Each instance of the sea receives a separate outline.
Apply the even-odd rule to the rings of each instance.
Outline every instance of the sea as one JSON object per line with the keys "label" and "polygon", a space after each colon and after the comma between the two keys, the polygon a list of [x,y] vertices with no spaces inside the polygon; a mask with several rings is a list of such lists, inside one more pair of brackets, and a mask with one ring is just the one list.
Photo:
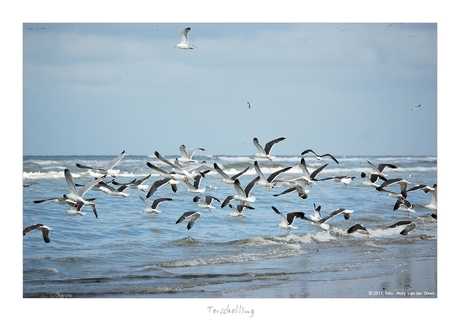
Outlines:
{"label": "sea", "polygon": [[[98,176],[93,169],[76,167],[77,162],[95,168],[103,168],[118,155],[96,156],[23,156],[23,228],[38,223],[50,227],[50,243],[45,243],[40,230],[34,230],[23,236],[23,298],[323,298],[410,298],[421,292],[424,298],[437,298],[437,212],[424,207],[430,203],[430,194],[420,190],[408,191],[407,200],[413,204],[413,213],[393,209],[397,199],[388,192],[400,193],[400,184],[389,185],[384,192],[365,185],[361,173],[370,173],[372,164],[392,164],[398,167],[383,170],[387,179],[402,178],[409,182],[408,188],[422,184],[432,186],[437,183],[437,156],[335,156],[339,164],[328,158],[318,159],[310,154],[275,157],[271,160],[256,159],[265,177],[285,167],[293,167],[276,177],[280,180],[270,190],[256,184],[250,194],[256,199],[244,211],[244,216],[229,216],[232,210],[229,206],[221,207],[226,197],[238,194],[232,184],[224,183],[214,167],[215,163],[231,176],[249,168],[239,179],[243,188],[257,176],[254,156],[206,155],[195,154],[196,167],[203,176],[200,183],[202,199],[207,195],[215,197],[211,209],[201,208],[194,199],[198,194],[189,190],[184,181],[178,181],[176,192],[167,183],[145,200],[151,204],[156,198],[172,198],[158,205],[159,214],[146,213],[143,201],[153,183],[164,178],[164,173],[146,166],[148,162],[169,173],[171,167],[153,155],[136,156],[127,154],[114,168],[120,172],[113,177],[105,177],[104,181],[117,188],[113,182],[126,183],[151,175],[144,183],[147,187],[142,190],[129,188],[124,191],[128,196],[108,195],[100,189],[90,189],[83,198],[95,198],[97,218],[90,206],[83,206],[84,215],[68,214],[69,205],[50,201],[70,192],[63,170],[69,169],[78,188]],[[289,232],[279,226],[281,218],[272,207],[285,215],[291,212],[303,212],[306,216],[313,215],[315,206],[320,206],[323,218],[340,207],[353,211],[348,220],[339,214],[328,221],[330,228],[326,231],[306,220],[296,218]],[[305,198],[299,197],[296,191],[282,194],[288,188],[280,181],[285,174],[303,174],[299,166],[302,156],[310,173],[327,164],[317,175]],[[395,282],[375,284],[367,290],[354,290],[344,286],[328,290],[328,286],[367,279],[376,280],[392,276]],[[188,230],[187,221],[177,222],[184,212],[197,211],[202,214]],[[399,221],[414,221],[417,227],[406,235],[399,234],[405,226],[388,227]],[[350,227],[359,223],[366,227],[368,234],[346,232]],[[354,176],[349,185],[328,178],[336,176]],[[179,155],[165,155],[173,163]],[[236,206],[239,202],[231,199],[230,204]],[[239,306],[240,313],[249,313]],[[429,269],[416,268],[429,265]]]}

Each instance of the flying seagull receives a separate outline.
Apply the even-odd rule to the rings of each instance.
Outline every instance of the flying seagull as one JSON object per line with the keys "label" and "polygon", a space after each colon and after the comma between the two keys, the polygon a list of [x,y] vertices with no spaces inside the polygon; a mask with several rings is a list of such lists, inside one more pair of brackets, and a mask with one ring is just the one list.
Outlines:
{"label": "flying seagull", "polygon": [[75,202],[81,202],[85,205],[94,205],[94,203],[93,202],[89,200],[85,200],[83,197],[87,191],[91,189],[94,185],[99,184],[105,177],[105,175],[99,178],[93,180],[88,183],[82,187],[77,191],[75,183],[73,181],[72,175],[69,169],[65,168],[64,173],[65,178],[68,185],[70,189],[70,193],[65,195],[63,197],[71,200]]}
{"label": "flying seagull", "polygon": [[104,175],[110,175],[114,177],[121,171],[119,170],[114,170],[113,167],[117,165],[126,154],[127,153],[123,150],[120,154],[120,155],[115,158],[108,163],[104,168],[96,168],[78,163],[76,163],[76,166],[83,169],[91,169],[95,170],[96,173]]}
{"label": "flying seagull", "polygon": [[192,49],[196,48],[195,46],[190,44],[188,38],[188,34],[191,28],[189,27],[183,30],[181,34],[181,41],[180,43],[173,46],[181,49]]}
{"label": "flying seagull", "polygon": [[202,200],[200,195],[198,195],[193,198],[193,202],[195,202],[195,203],[199,202],[198,205],[199,207],[207,209],[211,212],[215,207],[213,206],[212,205],[213,200],[220,202],[220,200],[210,195],[206,195],[204,200]]}
{"label": "flying seagull", "polygon": [[184,212],[176,222],[176,224],[177,224],[185,220],[185,219],[189,219],[189,221],[187,225],[187,229],[190,230],[194,225],[196,220],[200,218],[201,217],[201,213],[196,211],[186,211],[188,212]]}
{"label": "flying seagull", "polygon": [[[328,231],[330,227],[327,223],[329,220],[336,216],[342,213],[346,221],[350,218],[350,214],[351,214],[355,211],[342,208],[338,208],[327,216],[318,220],[305,216],[303,219],[310,221],[313,225],[321,227],[324,231]],[[317,217],[316,215],[315,218]]]}
{"label": "flying seagull", "polygon": [[162,202],[167,201],[171,201],[174,199],[170,198],[158,198],[154,200],[152,204],[149,204],[146,200],[146,199],[141,196],[139,196],[145,205],[145,210],[144,208],[143,212],[148,213],[152,213],[157,214],[161,212],[162,211],[158,210],[158,205]]}
{"label": "flying seagull", "polygon": [[188,163],[196,163],[196,160],[192,159],[193,155],[198,151],[205,151],[205,149],[203,148],[198,148],[186,149],[186,147],[185,145],[181,145],[179,148],[181,155],[181,156],[182,157],[178,158],[179,162]]}
{"label": "flying seagull", "polygon": [[286,229],[286,235],[288,235],[290,231],[290,229],[297,228],[297,227],[293,225],[295,218],[299,218],[304,219],[305,215],[303,212],[291,212],[284,216],[276,207],[272,206],[272,209],[280,216],[282,221],[281,222],[281,223],[277,225],[282,228]]}
{"label": "flying seagull", "polygon": [[325,157],[332,158],[330,159],[334,160],[338,165],[339,163],[335,157],[328,153],[321,155],[319,155],[311,149],[307,149],[302,152],[301,155],[304,155],[308,153],[312,153],[316,156],[317,160],[321,160]]}
{"label": "flying seagull", "polygon": [[356,224],[350,227],[347,231],[348,234],[354,233],[356,232],[361,234],[365,234],[368,239],[369,237],[369,233],[365,226],[359,223]]}
{"label": "flying seagull", "polygon": [[215,169],[223,178],[221,181],[228,184],[234,184],[235,180],[237,179],[246,172],[249,168],[250,167],[248,167],[242,171],[232,176],[231,177],[222,170],[217,163],[214,163],[214,167]]}
{"label": "flying seagull", "polygon": [[412,108],[412,110],[418,110],[421,106],[421,104],[420,104],[417,106]]}
{"label": "flying seagull", "polygon": [[251,107],[251,106],[250,102],[247,102],[249,110]]}
{"label": "flying seagull", "polygon": [[254,167],[260,179],[260,180],[257,181],[257,184],[263,186],[268,191],[270,191],[273,187],[272,181],[280,174],[292,168],[292,166],[285,167],[272,173],[266,178],[259,166],[257,161],[254,161]]}
{"label": "flying seagull", "polygon": [[258,158],[268,159],[268,160],[272,161],[273,157],[270,154],[272,147],[277,143],[285,139],[287,137],[281,137],[276,139],[272,140],[267,143],[263,149],[261,145],[260,146],[258,139],[256,138],[253,139],[253,142],[256,147],[258,151],[254,156]]}
{"label": "flying seagull", "polygon": [[249,182],[243,191],[243,189],[239,180],[237,179],[234,184],[233,184],[236,191],[237,191],[237,195],[229,196],[225,199],[221,206],[221,208],[225,207],[231,200],[237,200],[244,203],[245,204],[248,202],[253,202],[257,199],[256,198],[255,196],[250,196],[250,194],[255,184],[260,178],[258,175],[257,177],[253,179],[250,183]]}
{"label": "flying seagull", "polygon": [[50,242],[49,233],[49,231],[53,229],[43,224],[36,224],[27,227],[24,229],[23,230],[23,236],[24,236],[29,232],[36,229],[40,229],[42,232],[43,238],[46,244]]}

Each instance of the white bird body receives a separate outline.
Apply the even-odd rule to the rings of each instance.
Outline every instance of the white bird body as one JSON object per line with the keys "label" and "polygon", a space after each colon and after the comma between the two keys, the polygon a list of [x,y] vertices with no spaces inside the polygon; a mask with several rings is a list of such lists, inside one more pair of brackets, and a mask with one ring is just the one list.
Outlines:
{"label": "white bird body", "polygon": [[119,174],[120,170],[114,170],[113,167],[117,165],[126,154],[127,153],[123,150],[120,154],[120,155],[115,158],[108,163],[104,168],[96,168],[89,166],[76,163],[76,166],[80,168],[93,170],[95,171],[94,173],[90,172],[93,176],[98,177],[101,175],[109,175],[113,177],[114,177]]}
{"label": "white bird body", "polygon": [[221,181],[224,183],[229,184],[234,184],[235,180],[237,179],[246,172],[249,168],[250,167],[248,167],[242,171],[230,177],[230,176],[221,169],[217,163],[213,163],[215,164],[213,165],[215,169],[223,178]]}

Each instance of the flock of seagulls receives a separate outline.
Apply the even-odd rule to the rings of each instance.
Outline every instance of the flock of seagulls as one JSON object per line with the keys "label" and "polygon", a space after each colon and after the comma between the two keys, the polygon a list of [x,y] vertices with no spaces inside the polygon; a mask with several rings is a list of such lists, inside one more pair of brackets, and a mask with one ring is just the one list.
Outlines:
{"label": "flock of seagulls", "polygon": [[[88,190],[96,190],[112,196],[128,197],[127,189],[137,190],[147,194],[139,197],[145,206],[144,213],[160,214],[159,205],[164,202],[173,201],[170,197],[153,198],[149,200],[160,188],[169,185],[173,193],[178,192],[178,184],[182,183],[186,185],[185,193],[193,194],[193,202],[197,207],[210,212],[219,204],[221,209],[227,206],[231,209],[229,216],[245,217],[247,210],[254,210],[255,196],[250,193],[257,185],[270,193],[275,188],[288,187],[283,192],[271,195],[277,197],[296,191],[299,198],[306,199],[310,191],[318,182],[331,180],[348,185],[355,176],[344,176],[318,177],[328,163],[321,165],[310,174],[304,156],[311,153],[319,160],[330,159],[339,165],[338,160],[331,154],[318,154],[310,149],[304,150],[297,165],[302,171],[288,172],[293,166],[287,166],[267,174],[262,172],[259,162],[264,161],[272,162],[274,158],[271,152],[275,145],[287,138],[281,137],[268,141],[263,149],[256,137],[252,140],[257,151],[254,155],[253,167],[256,174],[244,187],[239,180],[247,173],[251,166],[230,177],[215,161],[211,166],[204,161],[199,162],[193,158],[196,152],[206,151],[204,148],[187,149],[185,145],[179,146],[180,156],[173,160],[168,160],[156,150],[154,154],[163,166],[157,166],[146,160],[146,166],[153,171],[145,176],[126,183],[120,183],[115,180],[120,171],[115,168],[127,153],[124,151],[102,168],[76,163],[76,167],[88,170],[93,178],[84,185],[75,184],[72,174],[68,168],[64,168],[64,176],[70,191],[64,196],[32,201],[37,204],[47,201],[69,205],[68,214],[83,215],[82,207],[89,205],[97,219],[98,215],[94,198],[84,198]],[[397,169],[396,165],[386,163],[375,165],[368,161],[369,171],[361,173],[362,185],[375,189],[376,193],[384,192],[397,199],[392,210],[405,212],[407,216],[415,212],[413,204],[408,199],[409,194],[421,191],[431,194],[430,203],[423,207],[435,212],[432,217],[437,219],[437,183],[432,186],[423,184],[415,185],[402,178],[387,178],[386,169]],[[340,215],[347,221],[355,210],[340,207],[323,217],[321,213],[321,206],[313,203],[313,216],[297,210],[283,215],[274,205],[272,209],[282,220],[278,226],[286,230],[287,236],[293,228],[295,219],[304,220],[326,232],[330,231],[330,221]],[[221,182],[233,186],[235,192],[221,200],[211,195],[203,195],[208,187],[203,187],[202,182],[212,169],[222,177]],[[176,224],[187,221],[187,229],[191,229],[202,216],[202,212],[187,210],[177,219]],[[52,229],[42,224],[35,224],[24,228],[23,233],[24,237],[30,231],[41,229],[45,243],[50,243],[49,233]],[[388,228],[401,228],[400,234],[405,235],[417,227],[412,219],[391,224]],[[363,224],[356,224],[347,230],[347,233],[362,233],[369,237],[370,233]],[[148,179],[157,178],[152,184],[147,184]],[[397,192],[389,189],[395,186],[399,186]]]}

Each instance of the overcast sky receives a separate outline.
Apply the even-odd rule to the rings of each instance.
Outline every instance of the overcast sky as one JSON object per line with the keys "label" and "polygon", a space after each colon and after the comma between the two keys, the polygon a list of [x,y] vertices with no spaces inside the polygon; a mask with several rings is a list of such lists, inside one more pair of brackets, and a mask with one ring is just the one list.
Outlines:
{"label": "overcast sky", "polygon": [[[272,150],[274,155],[297,155],[309,147],[319,153],[342,155],[437,155],[437,23],[393,23],[100,23],[24,23],[23,28],[23,155],[117,155],[123,150],[132,155],[152,155],[155,150],[167,155],[179,153],[179,145],[206,148],[206,154],[252,155],[257,151],[251,140],[256,136],[262,144],[281,136],[287,137]],[[190,27],[189,40],[197,49],[185,50],[174,47],[180,40],[180,34],[185,27]]]}

